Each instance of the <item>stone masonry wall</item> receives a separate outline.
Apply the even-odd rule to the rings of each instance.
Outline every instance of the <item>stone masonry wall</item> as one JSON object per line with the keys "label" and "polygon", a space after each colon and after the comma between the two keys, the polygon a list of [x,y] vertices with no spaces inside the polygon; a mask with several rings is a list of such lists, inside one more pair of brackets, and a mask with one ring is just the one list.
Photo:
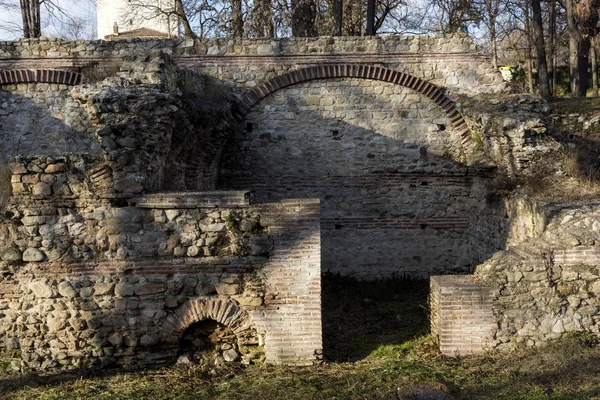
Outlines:
{"label": "stone masonry wall", "polygon": [[98,155],[100,147],[95,139],[94,130],[90,123],[88,115],[84,108],[70,96],[70,88],[65,85],[42,83],[32,84],[0,85],[0,160],[6,164],[10,155],[53,155],[69,152],[87,152]]}
{"label": "stone masonry wall", "polygon": [[[145,366],[193,358],[182,343],[195,332],[202,321],[213,320],[235,333],[235,342],[217,346],[218,360],[248,363],[263,359],[270,363],[308,365],[319,361],[322,355],[320,297],[320,258],[319,201],[304,199],[255,205],[249,192],[207,192],[216,185],[217,164],[224,141],[232,126],[230,97],[209,77],[178,70],[163,51],[127,56],[118,75],[97,85],[81,85],[63,95],[83,109],[98,152],[86,152],[76,147],[66,149],[77,152],[48,155],[18,155],[10,158],[12,197],[0,223],[0,350],[3,360],[11,360],[5,367],[21,371],[56,369],[115,364]],[[184,192],[155,193],[165,189],[188,190]]]}
{"label": "stone masonry wall", "polygon": [[[538,346],[570,332],[586,331],[600,336],[600,305],[598,301],[600,290],[600,249],[597,245],[600,228],[600,210],[597,205],[576,205],[543,203],[524,198],[505,200],[505,209],[510,223],[506,235],[506,247],[478,266],[473,276],[432,277],[432,288],[435,292],[432,310],[432,330],[440,340],[440,348],[450,354],[454,352],[461,354],[481,351],[494,347],[509,348],[520,342],[528,346]],[[468,316],[481,314],[492,315],[493,324],[487,324],[487,319],[476,318],[470,322]],[[468,283],[473,288],[471,295],[461,297],[461,287]],[[446,315],[442,312],[440,296],[445,292],[448,297]],[[482,293],[478,301],[476,293]]]}
{"label": "stone masonry wall", "polygon": [[499,325],[494,337],[494,345],[509,345],[515,342],[523,342],[529,345],[538,345],[548,340],[559,338],[563,333],[586,330],[598,334],[600,321],[598,298],[600,291],[600,252],[596,246],[600,222],[600,211],[596,205],[578,206],[543,204],[522,201],[513,205],[514,213],[519,213],[521,222],[510,236],[512,245],[506,251],[500,252],[477,268],[476,275],[499,291],[493,307]]}
{"label": "stone masonry wall", "polygon": [[469,94],[500,91],[506,88],[499,73],[494,72],[484,56],[477,52],[474,44],[466,36],[458,35],[442,36],[393,36],[368,38],[364,37],[335,37],[239,40],[220,39],[194,40],[146,40],[134,39],[123,41],[84,41],[66,42],[55,39],[23,40],[12,42],[0,42],[0,68],[13,69],[52,68],[82,68],[85,77],[85,69],[114,69],[125,56],[162,50],[172,55],[179,67],[187,67],[244,89],[252,88],[288,71],[314,65],[329,63],[337,64],[344,63],[379,65],[408,73],[457,92]]}
{"label": "stone masonry wall", "polygon": [[[436,273],[469,271],[476,257],[471,249],[471,223],[482,213],[481,222],[489,212],[485,207],[485,190],[472,188],[479,172],[451,159],[459,157],[461,141],[442,109],[424,96],[409,89],[381,81],[345,78],[313,81],[284,88],[263,99],[246,117],[240,131],[236,132],[224,154],[219,181],[222,189],[254,188],[258,201],[278,201],[285,198],[320,198],[322,202],[323,269],[368,278],[405,274],[420,276]],[[494,252],[480,245],[482,259]]]}
{"label": "stone masonry wall", "polygon": [[140,200],[138,207],[113,207],[106,203],[89,201],[83,206],[68,206],[57,201],[15,202],[11,210],[12,217],[2,224],[2,239],[0,293],[0,351],[14,359],[9,368],[25,371],[113,364],[144,365],[174,362],[180,353],[179,342],[184,329],[203,319],[212,319],[232,328],[237,335],[237,348],[244,363],[264,357],[270,363],[311,364],[321,357],[319,203],[311,200],[251,206],[244,194],[199,194],[155,195]]}
{"label": "stone masonry wall", "polygon": [[214,79],[188,71],[178,71],[168,56],[160,51],[140,56],[130,55],[122,64],[118,77],[113,77],[95,85],[81,85],[74,87],[48,83],[0,85],[0,137],[4,138],[0,150],[0,158],[6,160],[15,155],[62,155],[68,153],[85,153],[105,162],[97,165],[99,175],[112,181],[105,195],[120,197],[130,197],[144,190],[210,190],[215,188],[218,162],[225,139],[230,135],[233,119],[231,112],[234,99]]}

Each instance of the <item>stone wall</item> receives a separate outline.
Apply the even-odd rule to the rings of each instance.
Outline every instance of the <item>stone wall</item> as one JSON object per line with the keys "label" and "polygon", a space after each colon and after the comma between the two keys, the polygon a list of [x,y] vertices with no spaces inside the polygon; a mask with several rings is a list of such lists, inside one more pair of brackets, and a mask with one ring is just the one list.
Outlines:
{"label": "stone wall", "polygon": [[[206,331],[205,320],[218,322],[215,332],[231,332],[236,339],[214,345],[217,356],[209,362],[251,362],[264,360],[270,363],[309,365],[322,358],[320,294],[320,208],[318,200],[302,199],[255,205],[249,192],[208,192],[216,186],[217,167],[224,141],[232,130],[231,97],[212,78],[177,69],[163,51],[140,56],[132,55],[123,60],[119,75],[97,84],[81,85],[71,90],[54,85],[46,97],[66,99],[63,103],[76,104],[91,137],[89,150],[71,146],[50,155],[17,155],[10,159],[12,197],[0,223],[0,351],[13,370],[67,369],[80,366],[127,365],[144,366],[179,361],[189,362],[204,354],[186,346],[206,339],[194,336]],[[57,125],[59,133],[66,133],[67,114]],[[21,104],[12,104],[8,109],[21,113]],[[163,189],[187,190],[164,194]],[[28,92],[18,85],[19,94]]]}
{"label": "stone wall", "polygon": [[502,173],[512,177],[530,175],[549,175],[554,173],[559,163],[553,166],[546,160],[560,151],[560,145],[549,134],[545,119],[545,115],[550,109],[546,101],[536,96],[524,95],[505,95],[489,96],[462,97],[458,103],[458,107],[471,129],[471,136],[478,150],[482,153],[489,163],[494,165],[503,171]]}
{"label": "stone wall", "polygon": [[319,202],[300,200],[274,204],[250,205],[245,194],[200,194],[155,195],[140,199],[137,207],[115,207],[103,202],[88,201],[85,206],[68,206],[57,201],[15,202],[10,212],[12,217],[2,224],[2,253],[0,289],[0,349],[14,357],[11,368],[16,370],[70,368],[78,366],[123,364],[140,366],[175,361],[181,353],[180,342],[183,332],[197,321],[212,319],[232,329],[238,337],[235,346],[243,362],[251,362],[264,356],[267,363],[304,364],[316,362],[321,355]]}
{"label": "stone wall", "polygon": [[210,78],[188,71],[178,71],[168,56],[159,51],[138,57],[130,56],[122,64],[119,75],[96,85],[81,85],[74,88],[65,85],[41,83],[0,85],[0,114],[3,118],[0,133],[4,139],[0,149],[0,157],[6,161],[12,155],[59,155],[69,153],[85,153],[105,162],[97,162],[98,176],[109,178],[111,195],[118,197],[130,197],[144,190],[210,190],[215,188],[218,162],[224,141],[230,134],[233,124],[231,109],[233,102],[231,96]]}
{"label": "stone wall", "polygon": [[[437,300],[432,307],[432,330],[439,339],[441,348],[447,351],[462,354],[481,351],[494,347],[509,348],[520,342],[528,346],[538,346],[570,332],[585,331],[600,335],[600,318],[598,298],[600,291],[600,250],[597,239],[600,228],[600,210],[597,205],[577,205],[544,203],[523,198],[505,200],[505,209],[510,222],[506,235],[506,247],[478,266],[473,277],[432,277],[432,290],[436,291]],[[454,314],[452,310],[472,315],[483,312],[493,316],[493,324],[484,326],[479,322],[465,323],[463,327],[455,332],[448,331],[444,334],[444,324],[449,329],[465,319]],[[468,297],[460,297],[460,288],[465,281],[474,282],[478,292],[485,293],[483,301],[461,305]],[[459,295],[457,300],[450,301],[445,316],[439,306],[441,293],[446,293],[449,299]],[[472,334],[471,345],[456,346],[454,341],[460,341]],[[457,285],[452,279],[461,281]]]}
{"label": "stone wall", "polygon": [[0,68],[13,69],[52,68],[81,68],[86,80],[86,72],[102,69],[114,69],[126,56],[160,50],[171,54],[179,66],[192,69],[244,89],[252,88],[288,71],[313,65],[332,64],[355,64],[378,65],[410,74],[454,91],[467,94],[502,91],[505,86],[499,73],[495,72],[485,57],[477,52],[475,46],[468,37],[461,35],[442,36],[393,36],[368,38],[364,37],[331,37],[241,40],[220,39],[192,40],[146,40],[134,39],[123,41],[84,41],[66,42],[55,39],[23,40],[12,42],[0,42]]}
{"label": "stone wall", "polygon": [[[235,133],[226,149],[221,166],[220,187],[226,189],[254,188],[258,201],[277,201],[287,197],[320,198],[323,204],[321,227],[323,234],[323,269],[364,278],[398,275],[427,276],[432,273],[468,272],[477,258],[471,248],[471,223],[481,215],[482,222],[490,211],[485,208],[485,188],[472,186],[482,171],[471,169],[457,161],[461,153],[461,138],[451,127],[451,122],[441,108],[423,95],[402,86],[374,80],[344,78],[312,81],[287,87],[267,96],[246,117],[241,130]],[[477,251],[486,252],[482,245]],[[483,259],[493,253],[482,254]]]}
{"label": "stone wall", "polygon": [[87,112],[70,94],[70,88],[65,85],[42,83],[31,83],[29,84],[13,84],[0,86],[0,158],[2,162],[6,163],[11,155],[54,155],[69,152],[89,152],[93,154],[98,154],[101,146],[95,141],[94,129],[91,125]]}
{"label": "stone wall", "polygon": [[600,289],[599,256],[600,252],[596,246],[598,232],[600,228],[600,211],[596,205],[576,206],[532,203],[522,201],[513,207],[521,215],[520,234],[521,242],[498,254],[477,268],[476,275],[500,291],[493,307],[499,325],[494,337],[494,345],[505,345],[520,341],[530,345],[538,345],[548,340],[557,338],[566,332],[589,331],[598,334],[600,319],[597,297]]}

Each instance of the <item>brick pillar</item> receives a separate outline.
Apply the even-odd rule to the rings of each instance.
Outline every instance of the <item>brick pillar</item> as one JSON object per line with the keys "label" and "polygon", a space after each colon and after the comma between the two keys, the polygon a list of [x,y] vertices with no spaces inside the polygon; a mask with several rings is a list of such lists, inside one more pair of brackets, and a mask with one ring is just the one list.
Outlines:
{"label": "brick pillar", "polygon": [[431,331],[438,341],[441,353],[447,355],[463,355],[483,352],[486,345],[490,340],[497,325],[492,308],[494,296],[494,289],[473,279],[473,275],[455,275],[453,276],[431,276],[430,283]]}

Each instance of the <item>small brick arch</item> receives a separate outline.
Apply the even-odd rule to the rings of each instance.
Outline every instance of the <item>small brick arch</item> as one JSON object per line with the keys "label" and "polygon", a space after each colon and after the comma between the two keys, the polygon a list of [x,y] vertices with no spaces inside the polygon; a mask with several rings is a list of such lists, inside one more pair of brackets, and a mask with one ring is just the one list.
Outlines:
{"label": "small brick arch", "polygon": [[247,314],[239,305],[236,301],[231,299],[202,297],[189,300],[180,306],[175,313],[167,317],[163,325],[163,339],[167,342],[174,342],[179,340],[187,328],[193,324],[200,321],[211,319],[230,328],[237,336],[243,332],[251,328]]}
{"label": "small brick arch", "polygon": [[378,80],[403,86],[414,90],[424,95],[441,107],[457,132],[461,137],[461,144],[465,145],[470,141],[469,128],[462,115],[458,110],[454,101],[447,96],[438,86],[415,76],[390,69],[380,67],[365,65],[337,64],[329,64],[304,68],[289,72],[274,78],[269,81],[258,86],[245,95],[240,102],[236,113],[237,119],[242,120],[245,116],[261,99],[278,90],[291,85],[317,79],[344,78],[356,78]]}
{"label": "small brick arch", "polygon": [[47,83],[71,85],[77,85],[81,83],[82,79],[82,75],[79,73],[70,71],[60,70],[37,69],[33,70],[19,69],[21,70],[0,70],[0,85],[7,84],[32,83]]}

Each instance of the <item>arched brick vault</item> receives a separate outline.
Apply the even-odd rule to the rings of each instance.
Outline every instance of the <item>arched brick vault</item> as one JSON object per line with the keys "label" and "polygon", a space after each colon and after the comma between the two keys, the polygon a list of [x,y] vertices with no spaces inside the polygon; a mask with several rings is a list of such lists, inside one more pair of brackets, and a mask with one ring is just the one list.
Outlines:
{"label": "arched brick vault", "polygon": [[414,90],[424,95],[441,107],[457,132],[461,137],[462,146],[466,146],[470,139],[468,126],[453,100],[444,94],[441,88],[427,81],[405,73],[385,68],[366,65],[332,64],[328,64],[305,68],[289,72],[274,78],[269,81],[258,86],[243,97],[238,106],[236,116],[240,120],[262,99],[274,92],[288,86],[317,79],[344,78],[356,78],[378,80],[403,86]]}
{"label": "arched brick vault", "polygon": [[38,69],[34,70],[0,70],[0,85],[7,84],[32,83],[47,83],[71,85],[77,85],[81,83],[82,79],[82,75],[76,72],[61,70],[55,70]]}
{"label": "arched brick vault", "polygon": [[200,297],[198,298],[189,300],[178,308],[176,312],[168,316],[163,324],[163,339],[167,342],[175,342],[179,340],[187,328],[194,323],[205,320],[211,319],[228,327],[237,335],[251,328],[246,312],[240,307],[238,303],[231,299]]}

